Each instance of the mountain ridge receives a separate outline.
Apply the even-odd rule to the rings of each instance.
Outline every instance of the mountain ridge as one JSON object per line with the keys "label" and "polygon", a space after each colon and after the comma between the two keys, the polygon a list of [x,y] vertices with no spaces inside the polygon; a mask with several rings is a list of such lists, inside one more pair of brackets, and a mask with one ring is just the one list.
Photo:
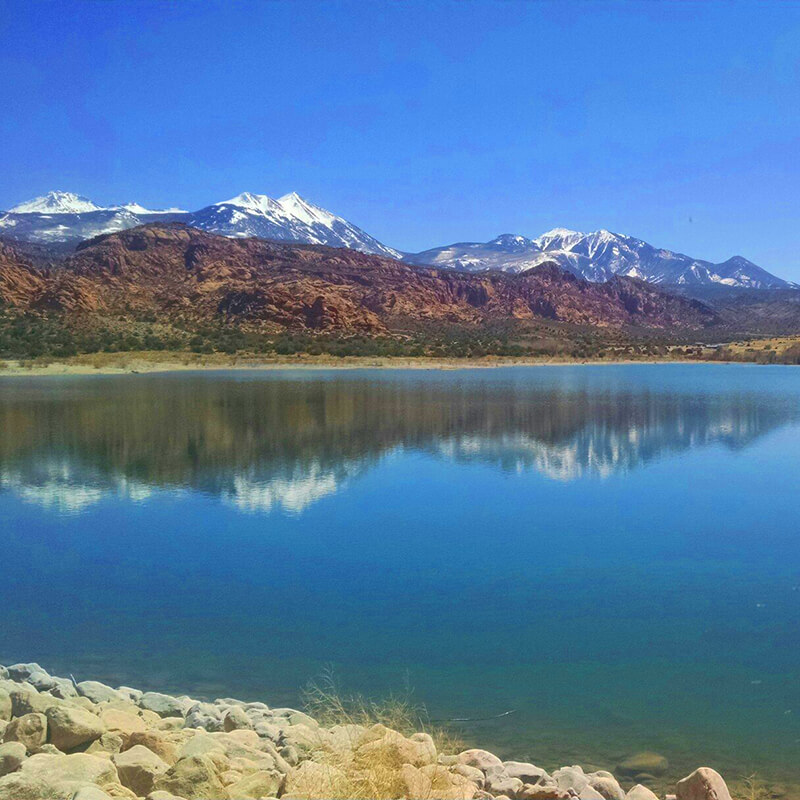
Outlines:
{"label": "mountain ridge", "polygon": [[591,281],[604,281],[615,275],[639,278],[650,283],[680,286],[716,285],[759,289],[796,288],[795,284],[777,277],[742,256],[737,255],[717,264],[663,248],[657,248],[640,239],[602,229],[587,233],[556,227],[535,239],[513,234],[503,234],[488,242],[462,242],[405,255],[410,262],[466,271],[496,269],[507,272],[522,272],[545,261],[554,261],[564,268]]}
{"label": "mountain ridge", "polygon": [[400,259],[409,263],[467,272],[490,270],[519,273],[548,261],[592,282],[605,282],[615,275],[638,278],[653,284],[686,287],[722,286],[753,289],[797,289],[798,285],[778,277],[738,254],[718,264],[652,245],[634,237],[601,229],[587,233],[557,227],[535,238],[505,233],[488,242],[460,242],[415,253],[403,253],[386,245],[348,221],[292,192],[275,199],[263,194],[246,192],[191,212],[177,208],[149,209],[135,202],[104,207],[83,196],[67,192],[51,192],[0,213],[0,235],[40,244],[77,244],[97,236],[122,231],[153,222],[181,222],[204,231],[235,238],[255,237],[264,239],[351,248],[363,252]]}
{"label": "mountain ridge", "polygon": [[573,325],[617,329],[630,327],[700,330],[718,321],[716,313],[702,303],[666,293],[643,282],[617,276],[603,284],[590,283],[549,262],[518,276],[498,272],[475,275],[410,265],[394,259],[343,248],[225,237],[178,223],[150,224],[83,242],[75,252],[53,268],[37,269],[25,256],[6,245],[0,253],[0,300],[20,310],[102,318],[157,319],[246,324],[271,332],[289,329],[387,334],[423,327],[457,325],[476,328],[501,322],[526,324],[547,319]]}

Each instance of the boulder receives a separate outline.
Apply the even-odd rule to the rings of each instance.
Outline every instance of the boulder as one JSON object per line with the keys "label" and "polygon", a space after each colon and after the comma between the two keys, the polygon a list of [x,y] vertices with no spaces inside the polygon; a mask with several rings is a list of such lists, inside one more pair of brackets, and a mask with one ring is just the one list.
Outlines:
{"label": "boulder", "polygon": [[115,732],[106,732],[88,746],[83,752],[103,754],[101,753],[107,753],[112,754],[120,752],[124,746],[124,742],[121,736]]}
{"label": "boulder", "polygon": [[433,792],[431,779],[418,768],[408,764],[402,764],[399,769],[398,774],[401,788],[402,796],[406,798],[425,798],[434,797]]}
{"label": "boulder", "polygon": [[356,757],[359,762],[368,763],[378,757],[383,762],[393,763],[398,766],[408,764],[418,767],[436,763],[436,749],[429,735],[425,734],[417,734],[408,739],[398,732],[381,725],[374,725],[364,735],[356,751]]}
{"label": "boulder", "polygon": [[[299,724],[297,725],[291,725],[281,729],[280,734],[280,740],[286,744],[291,744],[301,749],[308,750],[314,750],[319,749],[325,745],[329,736],[328,732],[322,729],[313,729],[305,725]],[[261,726],[256,726],[257,733]]]}
{"label": "boulder", "polygon": [[26,758],[26,746],[20,742],[13,741],[0,745],[0,777],[13,772],[17,770]]}
{"label": "boulder", "polygon": [[138,701],[139,707],[152,711],[163,718],[170,717],[180,717],[182,720],[187,710],[187,705],[186,701],[164,694],[156,692],[145,692]]}
{"label": "boulder", "polygon": [[53,684],[49,691],[54,697],[62,699],[71,699],[79,697],[78,692],[74,684],[71,680],[63,678],[52,678]]}
{"label": "boulder", "polygon": [[211,703],[204,703],[200,702],[192,705],[187,712],[185,719],[185,727],[200,728],[210,731],[219,731],[223,730],[223,724],[222,713],[218,707]]}
{"label": "boulder", "polygon": [[649,788],[641,784],[637,784],[630,789],[626,795],[626,800],[658,800],[657,795]]}
{"label": "boulder", "polygon": [[462,752],[458,755],[459,761],[464,764],[475,767],[484,771],[491,766],[502,766],[502,761],[495,755],[487,751],[479,749],[469,749]]}
{"label": "boulder", "polygon": [[134,733],[147,731],[147,727],[143,719],[136,714],[114,708],[107,708],[102,710],[99,716],[100,720],[107,730],[121,734],[125,740]]}
{"label": "boulder", "polygon": [[121,753],[112,756],[112,760],[116,767],[119,777],[120,783],[130,789],[138,796],[144,796],[153,790],[157,778],[169,770],[169,765],[147,748],[141,745],[137,745]]}
{"label": "boulder", "polygon": [[483,788],[485,781],[485,775],[480,769],[461,763],[457,763],[451,766],[451,770],[454,774],[458,774],[475,784],[479,788]]}
{"label": "boulder", "polygon": [[174,764],[178,761],[178,749],[175,743],[169,739],[167,735],[158,731],[138,731],[132,733],[128,736],[123,748],[124,749],[133,747],[140,744],[150,750],[170,766]]}
{"label": "boulder", "polygon": [[613,775],[606,771],[599,771],[587,774],[589,784],[599,795],[607,800],[624,800],[625,794],[620,785]]}
{"label": "boulder", "polygon": [[50,800],[71,800],[76,792],[87,785],[94,784],[102,788],[118,784],[118,777],[114,765],[107,759],[83,753],[67,755],[36,754],[27,759],[16,772],[0,778],[0,800],[41,800],[46,797]]}
{"label": "boulder", "polygon": [[503,765],[508,776],[520,779],[525,784],[530,784],[534,785],[551,780],[549,775],[545,770],[530,763],[513,761],[504,761]]}
{"label": "boulder", "polygon": [[241,706],[232,706],[225,714],[223,720],[223,729],[227,732],[240,729],[253,729],[253,724],[246,712]]}
{"label": "boulder", "polygon": [[134,703],[138,703],[143,694],[141,690],[132,688],[125,686],[121,686],[116,690],[127,699]]}
{"label": "boulder", "polygon": [[20,717],[32,713],[43,713],[50,707],[59,703],[60,701],[48,694],[41,694],[33,687],[28,684],[20,684],[14,688],[9,692],[12,704],[12,713],[14,717]]}
{"label": "boulder", "polygon": [[300,762],[301,758],[299,750],[293,745],[288,745],[283,747],[279,751],[280,755],[290,767],[295,767]]}
{"label": "boulder", "polygon": [[224,800],[230,796],[218,776],[214,761],[207,755],[184,757],[178,761],[165,773],[156,780],[155,789],[164,790],[187,800]]}
{"label": "boulder", "polygon": [[283,734],[283,728],[276,724],[264,720],[254,722],[254,729],[261,738],[269,739],[275,742],[279,741]]}
{"label": "boulder", "polygon": [[29,753],[35,753],[47,742],[47,719],[42,713],[30,713],[11,720],[4,733],[4,742],[16,741],[22,743]]}
{"label": "boulder", "polygon": [[676,794],[677,800],[731,800],[731,796],[724,780],[720,774],[708,767],[701,767],[677,783],[676,788]]}
{"label": "boulder", "polygon": [[523,785],[523,781],[518,778],[509,777],[503,770],[495,770],[490,768],[487,772],[483,788],[496,796],[503,795],[510,797],[515,797],[518,791],[522,789]]}
{"label": "boulder", "polygon": [[[479,790],[479,785],[468,777],[458,772],[451,771],[441,765],[436,764],[423,767],[419,770],[431,780],[433,796],[442,800],[472,800]],[[479,773],[480,771],[467,765],[457,765],[464,769],[472,769]]]}
{"label": "boulder", "polygon": [[48,741],[61,751],[68,751],[98,739],[105,731],[105,727],[99,718],[93,714],[80,708],[63,705],[49,707],[45,713],[48,723]]}
{"label": "boulder", "polygon": [[16,682],[27,682],[32,675],[41,675],[48,676],[48,673],[37,663],[34,662],[30,663],[23,663],[11,665],[5,668],[8,678]]}
{"label": "boulder", "polygon": [[276,771],[260,770],[243,777],[237,781],[228,786],[228,792],[232,798],[252,798],[275,797],[279,794],[284,782],[284,776]]}
{"label": "boulder", "polygon": [[124,696],[119,692],[101,682],[88,680],[77,683],[76,688],[79,696],[89,699],[92,703],[97,704],[107,701],[125,700]]}
{"label": "boulder", "polygon": [[309,715],[301,711],[290,708],[277,708],[270,711],[273,718],[276,718],[288,725],[304,725],[313,729],[320,727],[319,723]]}
{"label": "boulder", "polygon": [[585,787],[589,786],[589,780],[580,764],[579,765],[565,766],[557,770],[552,773],[552,779],[558,787],[563,790],[573,790],[577,796]]}
{"label": "boulder", "polygon": [[4,687],[0,687],[0,720],[4,720],[7,721],[12,719],[12,703],[10,694]]}
{"label": "boulder", "polygon": [[667,771],[669,764],[665,757],[657,753],[649,751],[645,751],[629,757],[617,765],[616,771],[624,776],[633,777],[642,773],[648,773],[655,776],[663,775]]}

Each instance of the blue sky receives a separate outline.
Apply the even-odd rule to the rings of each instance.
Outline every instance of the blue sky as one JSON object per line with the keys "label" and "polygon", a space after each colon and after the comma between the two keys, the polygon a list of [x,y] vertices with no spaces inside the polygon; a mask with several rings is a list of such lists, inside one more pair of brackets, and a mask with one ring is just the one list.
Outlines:
{"label": "blue sky", "polygon": [[781,275],[800,280],[800,4],[759,2],[291,2],[0,2],[0,61],[4,98],[0,127],[0,207],[7,207],[53,188],[75,191],[103,204],[133,200],[152,206],[175,204],[192,210],[246,190],[277,196],[292,190],[346,217],[389,245],[409,250],[512,232],[534,236],[556,225],[588,231],[603,227],[714,261],[740,253]]}

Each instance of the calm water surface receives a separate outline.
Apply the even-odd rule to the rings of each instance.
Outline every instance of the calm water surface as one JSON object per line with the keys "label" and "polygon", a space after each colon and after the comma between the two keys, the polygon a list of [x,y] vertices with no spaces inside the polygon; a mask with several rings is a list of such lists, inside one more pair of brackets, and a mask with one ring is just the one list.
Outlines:
{"label": "calm water surface", "polygon": [[612,768],[622,756],[648,748],[668,755],[674,775],[706,762],[733,776],[754,771],[782,781],[800,777],[800,370],[790,367],[636,365],[527,368],[463,371],[251,372],[113,377],[0,379],[0,663],[36,660],[55,673],[210,696],[228,695],[297,705],[299,688],[331,664],[346,689],[381,694],[410,685],[434,718],[510,716],[461,726],[463,739],[548,767],[576,762]]}

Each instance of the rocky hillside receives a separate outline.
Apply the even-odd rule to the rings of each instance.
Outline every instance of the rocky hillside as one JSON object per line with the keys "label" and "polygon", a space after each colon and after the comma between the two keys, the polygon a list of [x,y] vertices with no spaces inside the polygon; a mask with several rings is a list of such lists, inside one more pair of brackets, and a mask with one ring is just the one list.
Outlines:
{"label": "rocky hillside", "polygon": [[[670,767],[662,755],[646,752],[627,757],[615,767],[619,778],[604,770],[586,771],[576,764],[549,771],[530,762],[504,761],[486,750],[455,747],[445,737],[424,732],[400,731],[360,717],[321,721],[302,711],[231,699],[206,701],[125,687],[114,688],[96,681],[53,677],[36,663],[0,667],[0,800],[110,800],[114,798],[157,800],[220,800],[252,798],[392,798],[458,800],[659,800],[652,788]],[[711,768],[701,767],[675,784],[675,800],[732,800],[724,779]]]}
{"label": "rocky hillside", "polygon": [[439,324],[480,325],[500,321],[548,320],[605,328],[702,329],[717,322],[717,315],[701,302],[671,295],[635,279],[615,277],[603,284],[591,283],[548,262],[517,275],[490,273],[476,275],[411,266],[396,260],[347,249],[278,243],[255,239],[230,239],[174,223],[153,224],[89,240],[59,264],[46,269],[36,268],[25,254],[10,246],[3,247],[0,263],[0,300],[17,309],[101,317],[152,318],[175,320],[247,322],[267,330],[301,329],[324,331],[383,333]]}

